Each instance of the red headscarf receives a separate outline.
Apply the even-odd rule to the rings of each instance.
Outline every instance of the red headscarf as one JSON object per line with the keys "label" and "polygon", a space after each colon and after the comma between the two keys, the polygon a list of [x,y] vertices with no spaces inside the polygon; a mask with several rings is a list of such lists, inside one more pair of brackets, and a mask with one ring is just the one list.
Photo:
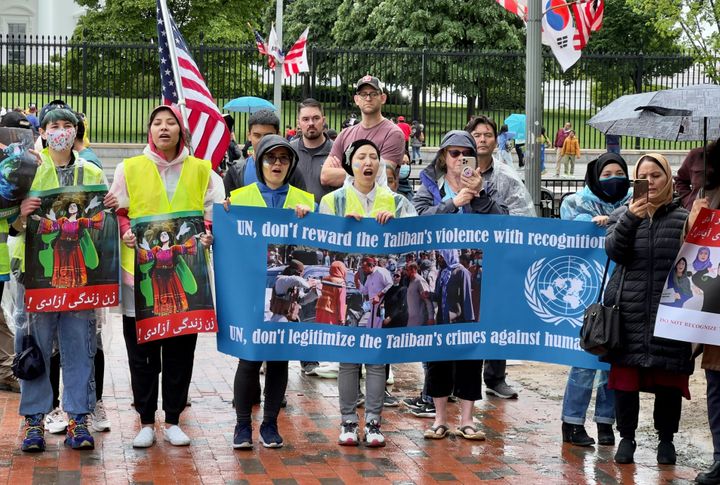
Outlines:
{"label": "red headscarf", "polygon": [[171,112],[176,119],[178,124],[180,127],[180,136],[176,152],[176,156],[180,154],[186,144],[186,128],[184,124],[182,115],[178,107],[169,105],[160,105],[153,109],[149,118],[147,136],[148,143],[150,150],[161,158],[167,159],[162,151],[158,150],[153,141],[150,128],[155,117],[160,110],[167,110]]}

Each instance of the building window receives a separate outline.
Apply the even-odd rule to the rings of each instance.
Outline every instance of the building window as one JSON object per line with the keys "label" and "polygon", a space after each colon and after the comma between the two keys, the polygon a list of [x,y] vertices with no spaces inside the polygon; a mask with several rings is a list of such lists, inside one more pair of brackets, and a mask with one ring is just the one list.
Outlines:
{"label": "building window", "polygon": [[8,63],[13,64],[25,64],[26,23],[8,23],[9,44],[8,49]]}

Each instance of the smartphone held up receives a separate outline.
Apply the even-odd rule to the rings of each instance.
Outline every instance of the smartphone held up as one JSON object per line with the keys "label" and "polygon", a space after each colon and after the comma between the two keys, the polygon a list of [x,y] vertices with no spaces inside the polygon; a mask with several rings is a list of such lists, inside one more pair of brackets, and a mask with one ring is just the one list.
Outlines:
{"label": "smartphone held up", "polygon": [[647,179],[637,179],[633,181],[633,201],[643,200],[647,201],[648,197],[649,187]]}

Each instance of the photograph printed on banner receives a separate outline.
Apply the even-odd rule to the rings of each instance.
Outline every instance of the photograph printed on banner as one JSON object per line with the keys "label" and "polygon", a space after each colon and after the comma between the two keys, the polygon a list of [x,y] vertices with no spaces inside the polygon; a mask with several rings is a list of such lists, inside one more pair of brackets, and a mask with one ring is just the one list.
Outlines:
{"label": "photograph printed on banner", "polygon": [[33,148],[34,140],[32,131],[28,129],[0,127],[0,218],[6,218],[18,213],[20,203],[30,190],[38,165],[37,159],[28,151]]}
{"label": "photograph printed on banner", "polygon": [[133,231],[137,239],[135,269],[135,307],[138,341],[142,342],[184,334],[217,331],[216,320],[210,286],[206,252],[200,241],[200,236],[206,232],[202,213],[178,213],[140,218],[133,221]]}
{"label": "photograph printed on banner", "polygon": [[269,245],[267,251],[267,270],[264,321],[279,322],[310,322],[371,328],[413,327],[446,323],[479,321],[483,250],[478,248],[422,251],[402,253],[368,254],[339,252],[316,247],[285,245]]}
{"label": "photograph printed on banner", "polygon": [[720,248],[704,246],[689,243],[685,243],[677,256],[662,292],[660,303],[671,307],[688,309],[712,313],[720,313]]}
{"label": "photograph printed on banner", "polygon": [[115,213],[103,205],[103,199],[107,192],[106,186],[101,185],[67,187],[32,193],[41,199],[41,206],[28,218],[26,235],[25,264],[26,307],[33,312],[77,310],[113,306],[119,303],[119,273],[118,228]]}

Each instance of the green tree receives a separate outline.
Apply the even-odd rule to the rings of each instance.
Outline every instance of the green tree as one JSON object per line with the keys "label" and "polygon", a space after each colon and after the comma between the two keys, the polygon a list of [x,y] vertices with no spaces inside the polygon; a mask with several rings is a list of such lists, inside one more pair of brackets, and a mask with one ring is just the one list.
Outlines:
{"label": "green tree", "polygon": [[[203,37],[205,42],[214,44],[243,43],[252,41],[252,33],[247,27],[246,23],[257,19],[264,3],[260,0],[167,0],[168,7],[175,21],[188,43],[197,45]],[[127,42],[146,41],[156,37],[156,0],[77,0],[78,4],[88,8],[87,12],[80,18],[73,36],[76,40],[83,38],[88,41],[117,42]]]}
{"label": "green tree", "polygon": [[720,69],[717,63],[717,54],[720,49],[720,3],[714,0],[627,0],[638,12],[646,15],[662,29],[680,36],[682,40],[689,48],[695,60],[703,65],[706,75],[716,83],[720,82]]}

